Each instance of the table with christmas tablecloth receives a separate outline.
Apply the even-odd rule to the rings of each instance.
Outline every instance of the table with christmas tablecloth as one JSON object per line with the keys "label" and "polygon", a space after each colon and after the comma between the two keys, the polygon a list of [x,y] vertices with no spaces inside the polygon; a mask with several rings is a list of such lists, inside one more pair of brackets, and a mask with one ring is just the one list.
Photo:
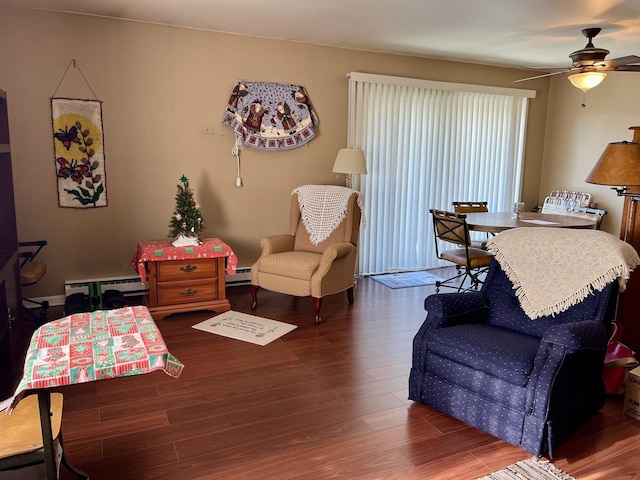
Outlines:
{"label": "table with christmas tablecloth", "polygon": [[138,375],[160,370],[173,377],[179,377],[185,365],[170,354],[163,338],[148,309],[142,305],[111,310],[78,313],[44,324],[33,333],[26,355],[23,376],[9,404],[8,413],[12,411],[24,396],[37,393],[40,407],[40,414],[43,437],[45,462],[48,479],[57,478],[56,467],[49,414],[50,403],[50,389],[69,385],[120,377]]}
{"label": "table with christmas tablecloth", "polygon": [[132,259],[132,265],[139,273],[142,283],[148,283],[148,295],[144,298],[154,319],[159,320],[169,315],[191,311],[209,310],[221,313],[230,310],[230,303],[226,296],[226,278],[224,272],[232,275],[236,273],[237,259],[231,247],[217,238],[200,239],[197,245],[177,246],[179,242],[159,241],[141,242],[137,246]]}
{"label": "table with christmas tablecloth", "polygon": [[166,260],[184,260],[206,258],[210,258],[227,257],[226,268],[227,273],[231,275],[236,274],[237,262],[237,258],[231,247],[218,238],[207,238],[201,240],[200,245],[175,247],[170,241],[148,241],[138,243],[137,247],[132,259],[132,266],[138,273],[143,284],[147,282],[146,273],[146,262],[154,262]]}
{"label": "table with christmas tablecloth", "polygon": [[178,377],[185,366],[170,354],[164,340],[147,307],[136,306],[117,309],[74,314],[42,325],[32,335],[26,356],[23,376],[15,392],[10,408],[15,406],[27,390],[57,387],[124,376],[138,375],[161,369],[173,377]]}

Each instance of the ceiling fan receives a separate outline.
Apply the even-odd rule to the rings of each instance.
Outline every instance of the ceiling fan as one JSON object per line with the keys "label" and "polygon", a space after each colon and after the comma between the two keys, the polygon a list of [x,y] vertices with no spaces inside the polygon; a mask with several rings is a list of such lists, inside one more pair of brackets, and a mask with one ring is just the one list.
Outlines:
{"label": "ceiling fan", "polygon": [[[604,60],[610,52],[606,49],[595,47],[591,41],[600,33],[601,28],[584,28],[581,33],[589,40],[584,48],[574,52],[569,55],[572,61],[572,66],[549,73],[526,78],[514,81],[516,83],[551,76],[569,74],[569,79],[573,85],[585,92],[599,84],[606,76],[606,71],[636,71],[640,72],[640,57],[633,55],[608,60]],[[558,70],[555,68],[549,68],[543,70]]]}

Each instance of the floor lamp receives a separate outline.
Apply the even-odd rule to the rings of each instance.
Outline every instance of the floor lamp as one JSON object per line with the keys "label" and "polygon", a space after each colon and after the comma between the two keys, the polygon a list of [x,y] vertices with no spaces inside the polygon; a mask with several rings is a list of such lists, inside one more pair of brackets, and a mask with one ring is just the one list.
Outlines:
{"label": "floor lamp", "polygon": [[[610,185],[616,192],[618,196],[626,197],[630,200],[625,202],[623,213],[627,217],[623,220],[620,232],[620,238],[638,250],[638,242],[636,230],[636,217],[640,195],[636,190],[629,192],[629,187],[640,187],[640,129],[636,127],[631,127],[634,131],[634,142],[622,142],[609,143],[586,179],[586,182],[595,184]],[[635,319],[637,311],[633,297],[638,295],[638,285],[630,282],[627,286],[627,292],[624,298],[619,295],[616,307],[616,319],[627,317]],[[626,343],[633,338],[637,338],[639,330],[632,324],[627,328],[623,328],[623,334],[622,341]],[[634,348],[635,339],[630,346]]]}
{"label": "floor lamp", "polygon": [[339,150],[332,171],[335,173],[342,173],[346,174],[345,184],[347,188],[352,188],[352,174],[367,174],[366,163],[364,153],[361,149],[356,149],[344,148]]}
{"label": "floor lamp", "polygon": [[636,202],[640,201],[640,193],[635,193],[627,191],[629,187],[640,186],[640,142],[631,142],[624,141],[609,143],[602,154],[585,181],[589,183],[603,185],[610,185],[616,192],[618,196],[630,197],[632,202]]}
{"label": "floor lamp", "polygon": [[[346,174],[345,185],[348,188],[352,188],[352,174],[367,174],[366,163],[364,153],[361,149],[356,149],[344,148],[339,150],[332,171],[335,173],[342,173]],[[358,281],[356,276],[354,274],[354,286],[356,286]]]}

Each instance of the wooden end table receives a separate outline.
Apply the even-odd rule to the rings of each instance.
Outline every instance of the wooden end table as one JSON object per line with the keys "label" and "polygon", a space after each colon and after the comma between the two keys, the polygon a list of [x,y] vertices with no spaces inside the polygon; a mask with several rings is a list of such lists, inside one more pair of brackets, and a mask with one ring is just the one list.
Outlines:
{"label": "wooden end table", "polygon": [[131,262],[140,275],[142,282],[146,284],[147,276],[149,285],[148,308],[155,320],[161,319],[174,313],[203,310],[209,310],[221,313],[231,309],[230,302],[226,297],[225,278],[225,271],[230,274],[235,274],[237,262],[235,255],[230,247],[217,238],[202,239],[202,245],[186,247],[175,247],[168,241],[140,242]]}

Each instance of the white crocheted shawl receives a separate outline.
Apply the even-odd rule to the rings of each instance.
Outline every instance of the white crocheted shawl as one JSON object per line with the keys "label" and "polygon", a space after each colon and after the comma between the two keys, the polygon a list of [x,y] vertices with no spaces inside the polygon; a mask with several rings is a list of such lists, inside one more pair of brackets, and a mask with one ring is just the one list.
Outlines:
{"label": "white crocheted shawl", "polygon": [[302,222],[310,236],[312,244],[317,245],[329,237],[346,216],[347,212],[348,199],[353,193],[357,193],[357,203],[361,211],[361,218],[364,223],[363,195],[359,192],[345,187],[322,185],[304,185],[293,190],[292,195],[297,193]]}
{"label": "white crocheted shawl", "polygon": [[513,284],[519,301],[526,315],[533,319],[562,312],[581,301],[594,290],[600,291],[609,283],[618,279],[620,291],[624,290],[631,272],[640,262],[639,256],[631,245],[604,231],[575,229],[538,227],[524,227],[505,231],[492,238],[487,245]]}

